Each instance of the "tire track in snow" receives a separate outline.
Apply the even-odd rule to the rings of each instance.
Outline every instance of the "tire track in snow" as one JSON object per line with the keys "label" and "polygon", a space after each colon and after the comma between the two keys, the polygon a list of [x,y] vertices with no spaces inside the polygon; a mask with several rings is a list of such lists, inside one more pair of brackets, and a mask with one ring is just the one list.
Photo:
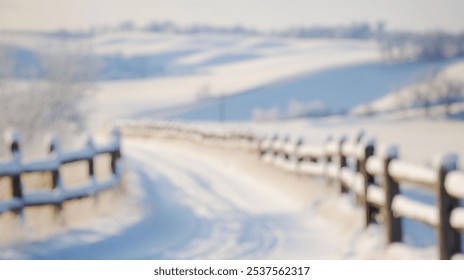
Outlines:
{"label": "tire track in snow", "polygon": [[[158,256],[164,258],[200,259],[209,258],[236,258],[259,257],[267,255],[278,241],[271,228],[270,221],[265,218],[247,212],[228,198],[226,194],[232,189],[243,188],[243,183],[238,178],[232,177],[216,166],[212,166],[191,158],[179,155],[173,158],[171,154],[165,154],[159,151],[156,155],[156,163],[147,164],[166,178],[170,178],[172,185],[181,190],[181,194],[176,198],[179,202],[187,205],[203,219],[203,234],[197,236],[192,234],[192,239],[187,246],[181,246],[177,249],[171,250],[163,256]],[[147,156],[146,150],[142,149],[137,156]]]}
{"label": "tire track in snow", "polygon": [[[311,210],[299,208],[281,206],[283,199],[269,192],[267,186],[255,186],[260,179],[253,181],[244,179],[244,175],[252,170],[234,170],[228,167],[226,162],[219,160],[209,160],[198,151],[188,152],[188,148],[177,149],[175,144],[162,145],[158,142],[135,141],[131,145],[131,156],[142,158],[146,161],[145,165],[152,167],[153,172],[168,179],[179,195],[172,199],[177,202],[188,206],[202,222],[202,235],[192,235],[191,242],[156,257],[166,258],[199,259],[291,258],[295,256],[309,258],[326,258],[333,255],[338,249],[338,242],[329,241],[331,234],[324,231],[326,227],[320,228],[321,224],[316,221],[306,221]],[[153,151],[153,160],[147,159],[147,150]],[[312,248],[303,249],[307,243],[312,244]],[[299,252],[291,252],[292,248],[298,248]],[[323,246],[324,250],[320,250],[319,246]],[[305,243],[299,243],[303,239]]]}

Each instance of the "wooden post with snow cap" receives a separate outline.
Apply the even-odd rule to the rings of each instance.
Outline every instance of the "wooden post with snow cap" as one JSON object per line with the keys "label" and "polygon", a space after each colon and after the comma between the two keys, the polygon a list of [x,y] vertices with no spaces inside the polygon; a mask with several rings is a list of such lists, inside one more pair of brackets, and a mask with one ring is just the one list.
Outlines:
{"label": "wooden post with snow cap", "polygon": [[95,182],[96,182],[95,178],[94,165],[94,156],[95,152],[94,149],[94,145],[93,140],[91,136],[89,136],[87,140],[86,149],[87,149],[88,157],[87,159],[88,165],[89,185],[90,184],[93,186],[95,186]]}
{"label": "wooden post with snow cap", "polygon": [[[59,168],[60,170],[60,159],[61,149],[58,137],[55,136],[57,135],[50,135],[49,140],[49,154],[57,161],[56,168],[50,170],[52,177],[52,188],[53,190],[57,189],[61,191],[62,189],[61,178]],[[62,216],[60,215],[63,209],[62,204],[61,202],[57,204],[56,203],[55,208],[56,214],[61,217],[60,218],[61,222],[63,222]]]}
{"label": "wooden post with snow cap", "polygon": [[[361,164],[362,158],[360,157],[364,156],[364,152],[363,151],[362,156],[359,155],[358,150],[362,144],[364,149],[364,146],[362,142],[363,139],[365,134],[364,130],[359,130],[354,140],[354,151],[353,149],[354,154],[351,156],[354,156],[355,162],[354,160],[355,167],[354,165],[355,173],[356,174],[362,174],[361,169]],[[363,194],[359,194],[358,192],[355,192],[355,197],[357,205],[358,204],[363,205]]]}
{"label": "wooden post with snow cap", "polygon": [[[361,145],[364,135],[365,137],[365,132],[364,130],[360,130],[357,135],[355,140],[356,144],[357,145]],[[356,154],[356,170],[357,172],[361,172],[361,164],[362,159],[360,159]]]}
{"label": "wooden post with snow cap", "polygon": [[346,156],[343,151],[343,146],[347,139],[346,136],[341,136],[338,143],[338,156],[339,160],[338,177],[339,185],[340,189],[340,193],[348,193],[348,188],[343,181],[341,174],[342,173],[342,169],[347,166],[347,160]]}
{"label": "wooden post with snow cap", "polygon": [[458,156],[455,154],[448,154],[441,159],[438,171],[437,202],[439,219],[438,220],[437,234],[440,259],[450,259],[455,254],[461,252],[461,237],[460,232],[456,230],[451,226],[450,221],[452,211],[459,206],[459,200],[456,198],[449,195],[445,188],[445,183],[446,177],[449,172],[457,169]]}
{"label": "wooden post with snow cap", "polygon": [[[10,148],[11,156],[12,156],[12,160],[17,167],[20,168],[21,162],[20,138],[20,134],[15,130],[10,130],[5,133],[5,139]],[[11,185],[13,197],[14,199],[23,200],[23,192],[21,178],[21,171],[11,173]],[[15,209],[13,212],[23,218],[23,209],[21,208],[19,209]]]}
{"label": "wooden post with snow cap", "polygon": [[332,181],[329,174],[330,166],[332,162],[333,158],[331,154],[330,155],[328,147],[332,140],[333,142],[333,138],[330,134],[326,139],[322,146],[323,153],[322,154],[322,155],[324,159],[324,173],[328,183],[332,183]]}
{"label": "wooden post with snow cap", "polygon": [[264,143],[266,143],[267,139],[265,136],[263,136],[259,138],[258,143],[258,147],[259,157],[263,157],[264,156],[266,152],[263,146],[264,146]]}
{"label": "wooden post with snow cap", "polygon": [[331,163],[332,161],[332,156],[329,152],[328,154],[328,148],[327,148],[331,141],[333,141],[333,138],[330,134],[326,139],[324,144],[325,144],[324,148],[325,160],[326,164]]}
{"label": "wooden post with snow cap", "polygon": [[290,159],[290,155],[286,153],[286,146],[291,142],[290,137],[287,133],[284,138],[282,143],[279,149],[280,149],[279,152],[280,157],[284,160],[287,161]]}
{"label": "wooden post with snow cap", "polygon": [[363,185],[364,189],[363,190],[362,198],[361,198],[364,210],[365,215],[365,225],[366,227],[374,221],[374,216],[376,213],[376,208],[372,207],[369,203],[367,198],[368,190],[370,185],[374,184],[374,178],[367,170],[366,164],[369,158],[374,155],[375,149],[375,139],[369,139],[364,145],[363,157],[359,160],[359,171],[362,175],[364,180]]}
{"label": "wooden post with snow cap", "polygon": [[389,166],[391,161],[398,158],[398,150],[397,146],[393,145],[388,148],[385,155],[384,160],[384,179],[383,186],[385,193],[385,221],[387,233],[387,243],[402,242],[402,231],[401,218],[394,215],[392,207],[392,203],[395,197],[395,196],[399,194],[399,184],[391,176],[389,170]]}
{"label": "wooden post with snow cap", "polygon": [[[54,135],[50,135],[49,142],[49,154],[57,160],[61,159],[60,158],[60,155],[61,149],[58,137]],[[52,189],[55,189],[60,187],[61,186],[60,179],[59,164],[58,164],[56,169],[51,170],[52,176],[52,185],[53,183]]]}
{"label": "wooden post with snow cap", "polygon": [[275,133],[272,137],[269,143],[268,151],[266,153],[270,154],[270,157],[273,158],[275,157],[275,153],[274,148],[276,142],[279,141],[279,134],[277,133]]}
{"label": "wooden post with snow cap", "polygon": [[[12,158],[12,160],[16,166],[20,169],[21,161],[20,138],[20,134],[15,130],[11,130],[6,132],[5,136],[7,144],[9,145]],[[21,170],[17,171],[19,172],[14,172],[11,176],[11,184],[13,197],[14,199],[23,200],[23,192],[21,178]],[[17,214],[22,215],[22,208],[14,211]]]}
{"label": "wooden post with snow cap", "polygon": [[304,144],[304,138],[300,136],[297,141],[295,145],[294,156],[295,160],[296,158],[296,162],[297,166],[299,166],[303,160],[303,157],[300,157],[299,153],[300,151],[301,146]]}
{"label": "wooden post with snow cap", "polygon": [[120,130],[117,126],[112,129],[112,143],[113,147],[115,147],[114,151],[110,153],[111,161],[111,170],[114,175],[117,175],[118,172],[117,167],[117,163],[121,156],[120,145]]}

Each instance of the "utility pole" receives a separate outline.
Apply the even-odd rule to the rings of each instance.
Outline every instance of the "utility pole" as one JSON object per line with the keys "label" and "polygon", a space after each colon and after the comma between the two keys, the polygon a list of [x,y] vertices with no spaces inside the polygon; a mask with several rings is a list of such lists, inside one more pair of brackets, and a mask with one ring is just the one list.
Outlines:
{"label": "utility pole", "polygon": [[219,117],[219,122],[221,122],[225,121],[226,106],[225,101],[225,94],[220,94],[219,97]]}

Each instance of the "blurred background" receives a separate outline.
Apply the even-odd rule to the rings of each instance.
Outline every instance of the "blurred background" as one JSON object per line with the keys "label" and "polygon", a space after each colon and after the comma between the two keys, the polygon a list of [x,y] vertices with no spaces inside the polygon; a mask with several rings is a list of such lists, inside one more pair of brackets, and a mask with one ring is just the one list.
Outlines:
{"label": "blurred background", "polygon": [[[379,141],[381,145],[397,144],[406,160],[431,166],[438,155],[451,151],[464,156],[464,34],[464,1],[448,0],[355,0],[351,1],[335,0],[322,1],[310,0],[129,0],[76,1],[70,0],[0,0],[0,132],[14,127],[21,132],[24,157],[31,158],[47,154],[43,139],[49,132],[61,135],[63,148],[82,146],[84,137],[90,133],[98,133],[121,122],[138,121],[153,123],[160,121],[177,121],[205,129],[239,129],[265,137],[273,135],[294,140],[303,137],[307,143],[321,144],[329,135],[355,135],[362,130]],[[139,143],[125,146],[132,170],[144,170],[157,165],[140,159]],[[410,244],[426,247],[434,243],[433,232],[429,230],[425,236],[413,226]],[[128,257],[214,258],[215,255],[165,255],[158,253],[133,254]],[[140,191],[148,196],[147,185],[167,183],[140,178],[128,184],[142,186]],[[221,255],[217,257],[289,257],[283,253],[266,255],[257,249],[252,255]],[[16,247],[4,258],[37,258],[25,246],[24,255],[16,255]],[[7,158],[9,153],[7,142],[0,140],[0,157]],[[60,258],[64,256],[88,258],[84,250],[80,256],[71,252],[51,256]],[[349,258],[348,251],[340,255],[321,255],[325,257]],[[252,240],[253,232],[242,233],[246,242]],[[166,159],[181,152],[167,149]],[[431,257],[427,252],[407,256]],[[431,203],[432,194],[426,194],[423,200]],[[167,170],[164,175],[175,181]],[[135,222],[129,218],[123,225]],[[194,238],[207,239],[207,234]],[[354,258],[367,256],[353,254]],[[183,183],[170,182],[176,186]]]}

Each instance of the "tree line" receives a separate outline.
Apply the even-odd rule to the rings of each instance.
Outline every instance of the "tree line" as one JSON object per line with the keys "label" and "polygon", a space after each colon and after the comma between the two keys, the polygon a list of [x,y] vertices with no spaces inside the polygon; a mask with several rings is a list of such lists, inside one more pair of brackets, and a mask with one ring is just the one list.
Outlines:
{"label": "tree line", "polygon": [[446,59],[464,55],[464,33],[456,34],[441,32],[415,33],[406,32],[396,32],[392,33],[384,33],[379,39],[382,52],[386,59],[393,61],[430,61]]}

